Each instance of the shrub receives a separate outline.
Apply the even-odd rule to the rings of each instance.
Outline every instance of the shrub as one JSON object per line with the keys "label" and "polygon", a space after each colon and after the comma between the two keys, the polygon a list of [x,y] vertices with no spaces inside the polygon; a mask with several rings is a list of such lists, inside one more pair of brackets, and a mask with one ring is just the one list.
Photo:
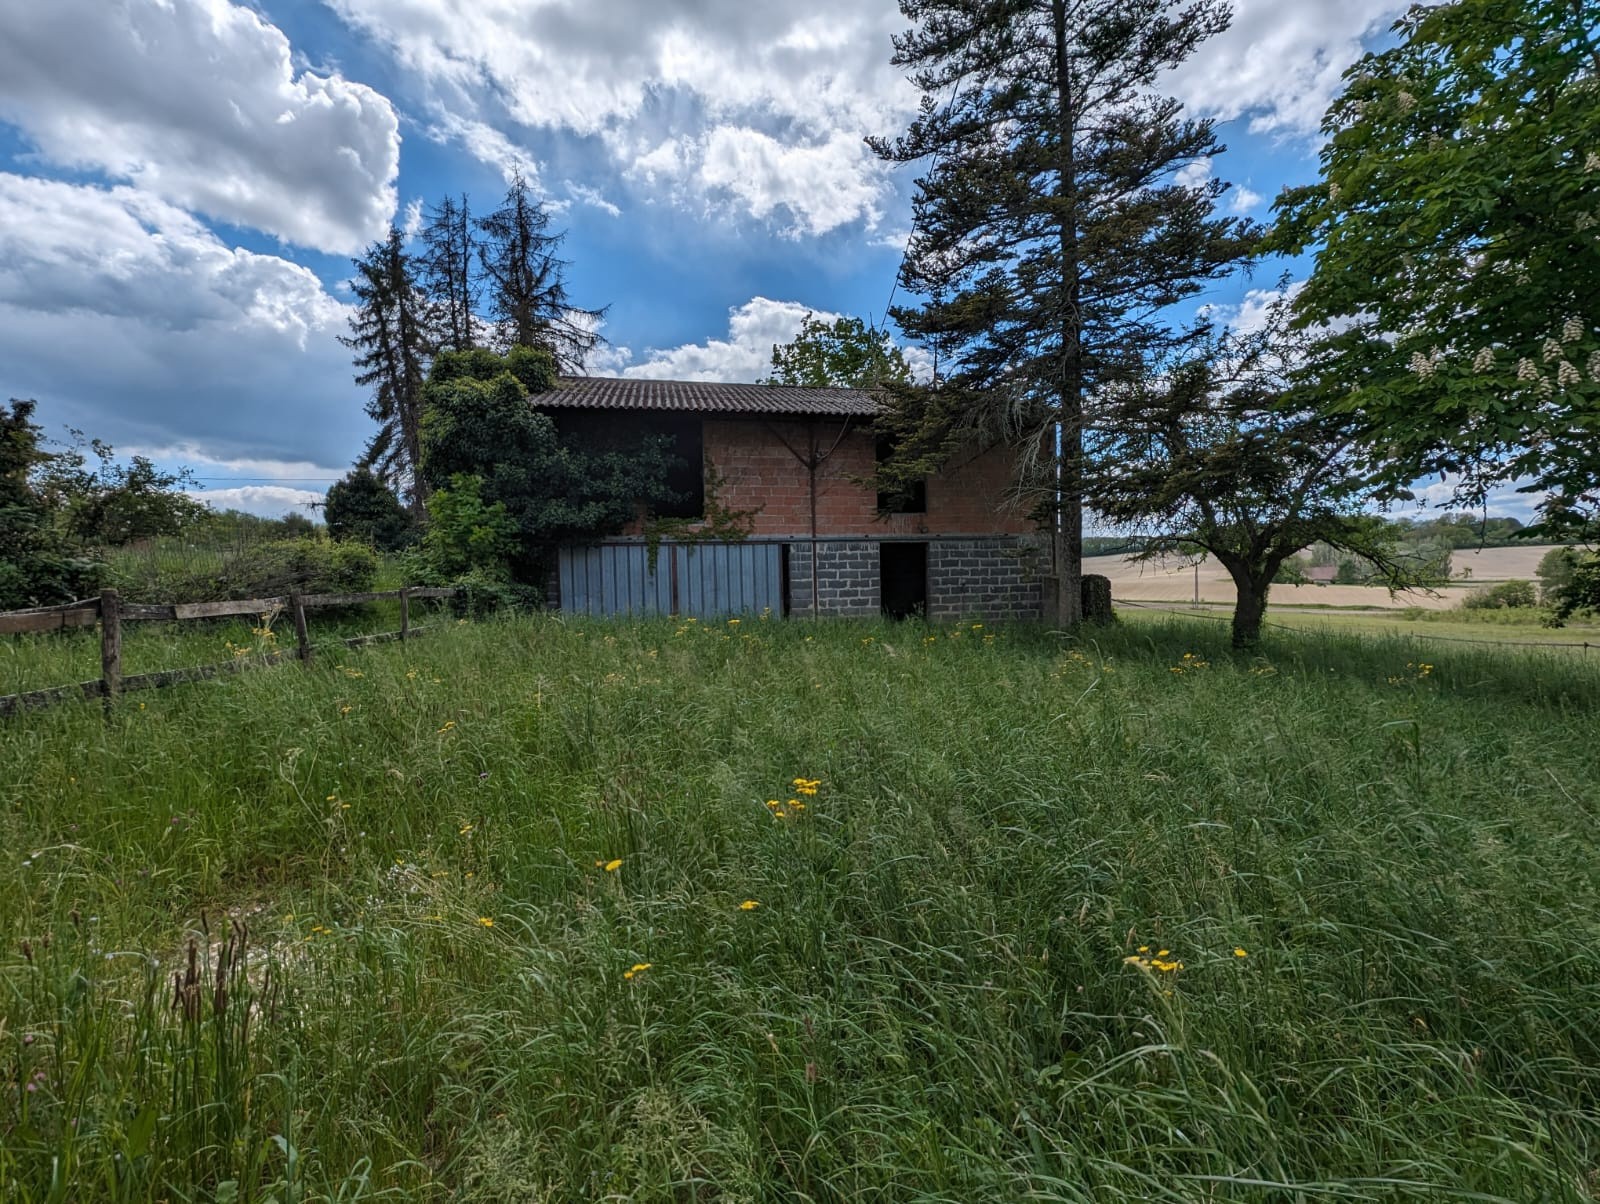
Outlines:
{"label": "shrub", "polygon": [[1461,604],[1463,608],[1471,610],[1533,608],[1539,605],[1538,590],[1530,580],[1512,579],[1494,586],[1473,591],[1464,598]]}
{"label": "shrub", "polygon": [[410,543],[415,529],[411,518],[393,491],[368,469],[362,468],[353,471],[330,488],[326,494],[324,514],[330,535],[336,539],[357,539],[385,551],[398,550]]}
{"label": "shrub", "polygon": [[345,593],[370,591],[378,574],[378,556],[363,543],[311,537],[245,544],[221,550],[189,549],[200,553],[200,563],[174,555],[160,556],[145,555],[114,558],[111,565],[113,583],[132,601],[159,603],[213,601],[273,596],[294,592],[311,593]]}

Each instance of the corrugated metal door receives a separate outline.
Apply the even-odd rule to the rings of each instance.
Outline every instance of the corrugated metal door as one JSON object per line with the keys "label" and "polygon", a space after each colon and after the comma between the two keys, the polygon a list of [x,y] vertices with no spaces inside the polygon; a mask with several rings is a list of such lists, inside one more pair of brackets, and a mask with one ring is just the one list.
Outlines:
{"label": "corrugated metal door", "polygon": [[782,613],[782,545],[744,542],[662,544],[653,571],[646,546],[636,543],[614,543],[560,549],[559,580],[562,610],[596,616],[673,614],[712,618],[769,610]]}

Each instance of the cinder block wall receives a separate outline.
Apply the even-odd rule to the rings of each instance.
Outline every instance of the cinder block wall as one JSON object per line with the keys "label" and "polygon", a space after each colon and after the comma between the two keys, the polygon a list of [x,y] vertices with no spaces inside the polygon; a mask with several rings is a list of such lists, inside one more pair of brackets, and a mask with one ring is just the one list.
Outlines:
{"label": "cinder block wall", "polygon": [[991,539],[941,540],[930,543],[928,555],[929,620],[946,621],[969,616],[1010,620],[1039,619],[1042,615],[1042,552],[1033,540]]}
{"label": "cinder block wall", "polygon": [[[1037,541],[1005,536],[998,537],[928,540],[928,618],[936,623],[966,618],[1033,620],[1042,617],[1043,552]],[[811,541],[795,539],[789,546],[789,605],[791,615],[857,617],[878,615],[881,608],[881,540],[830,540],[817,543],[817,609],[812,608]]]}

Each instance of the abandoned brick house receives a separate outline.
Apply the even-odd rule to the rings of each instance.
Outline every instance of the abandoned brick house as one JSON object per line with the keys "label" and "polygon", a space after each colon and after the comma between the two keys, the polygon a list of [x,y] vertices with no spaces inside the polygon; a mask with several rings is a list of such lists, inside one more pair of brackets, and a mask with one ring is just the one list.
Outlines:
{"label": "abandoned brick house", "polygon": [[[565,610],[601,615],[667,613],[708,617],[744,613],[925,616],[936,621],[966,617],[1037,618],[1041,612],[1037,527],[1005,499],[1012,463],[1000,447],[960,455],[906,499],[881,498],[868,483],[881,448],[871,426],[877,403],[871,393],[847,389],[573,377],[535,402],[564,430],[622,429],[671,435],[686,469],[674,486],[687,500],[670,518],[687,520],[686,529],[654,550],[638,531],[586,546],[561,549],[552,600]],[[744,539],[695,541],[693,520],[706,516],[708,485],[717,511],[749,513]]]}

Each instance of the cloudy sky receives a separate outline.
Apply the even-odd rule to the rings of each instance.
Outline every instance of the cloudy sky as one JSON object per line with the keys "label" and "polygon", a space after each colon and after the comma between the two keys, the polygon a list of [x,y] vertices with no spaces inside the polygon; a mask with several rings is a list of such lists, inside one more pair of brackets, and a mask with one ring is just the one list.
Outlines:
{"label": "cloudy sky", "polygon": [[[199,473],[211,501],[270,513],[314,499],[350,464],[370,430],[344,347],[351,256],[427,202],[464,190],[480,211],[492,207],[514,167],[532,179],[568,231],[569,292],[583,306],[610,306],[599,373],[753,381],[806,312],[883,314],[909,220],[910,173],[878,164],[861,137],[902,129],[918,97],[890,63],[890,37],[904,22],[889,0],[0,0],[0,396],[34,397],[52,433],[67,425]],[[1221,119],[1228,154],[1190,169],[1231,181],[1230,206],[1262,218],[1280,187],[1314,178],[1320,117],[1345,68],[1405,6],[1390,0],[1235,0],[1235,22],[1168,82],[1193,109]],[[1247,306],[1279,273],[1270,267],[1205,299],[1220,306]]]}

